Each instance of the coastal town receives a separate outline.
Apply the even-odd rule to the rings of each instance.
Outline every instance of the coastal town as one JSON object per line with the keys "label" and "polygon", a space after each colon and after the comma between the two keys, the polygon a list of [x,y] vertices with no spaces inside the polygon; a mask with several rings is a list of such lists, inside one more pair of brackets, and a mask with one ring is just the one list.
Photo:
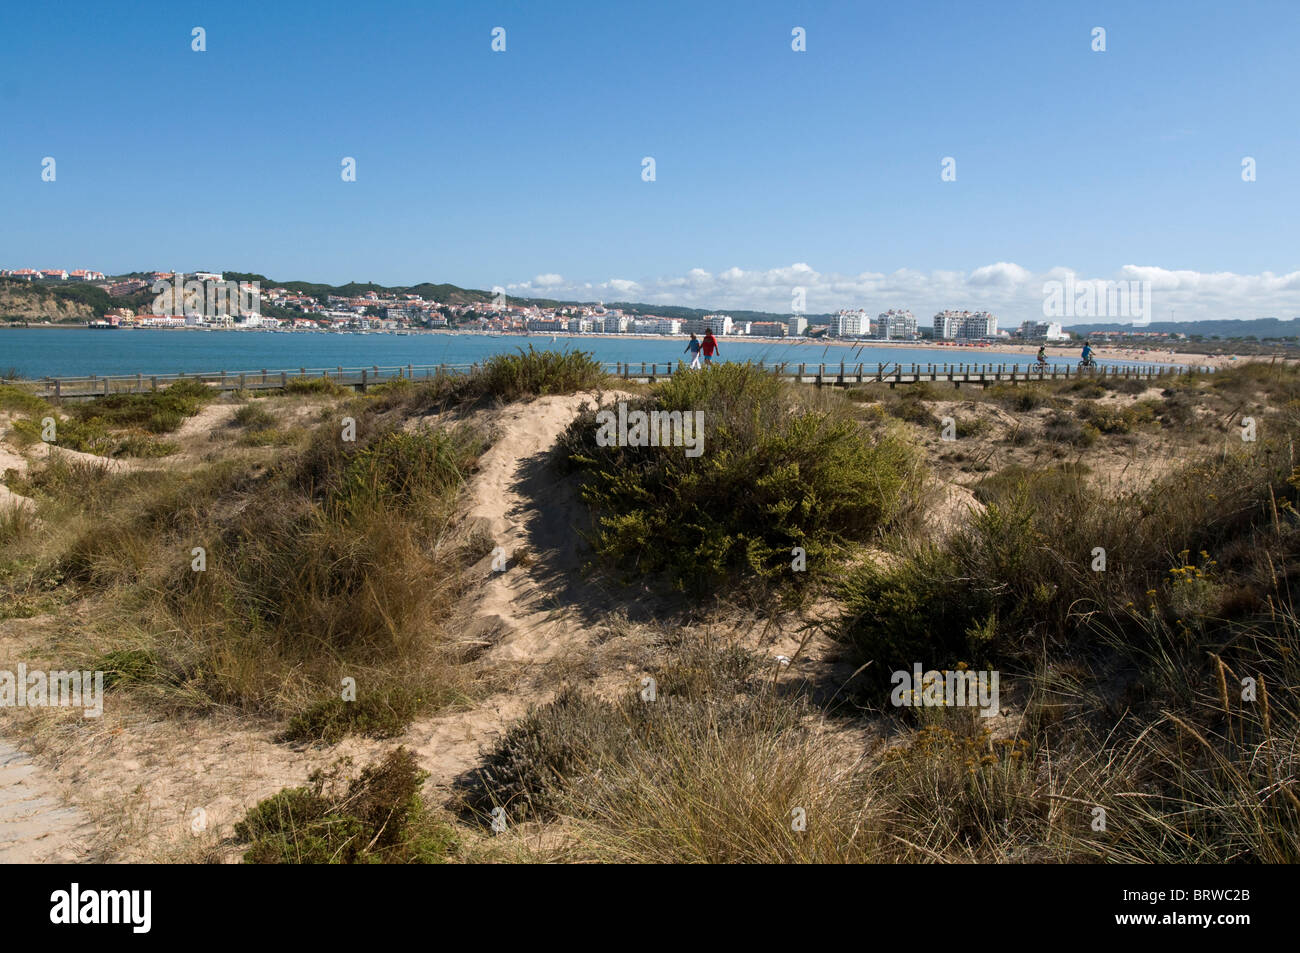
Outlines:
{"label": "coastal town", "polygon": [[[262,288],[258,282],[231,280],[219,272],[154,272],[114,278],[98,271],[20,268],[0,271],[0,278],[58,286],[82,284],[99,288],[111,298],[136,302],[112,307],[88,325],[99,328],[193,328],[344,333],[448,331],[512,334],[672,336],[710,332],[716,336],[773,339],[815,338],[896,343],[928,341],[978,345],[1009,341],[1068,343],[1074,336],[1057,321],[1023,321],[1012,330],[999,327],[999,317],[987,311],[943,310],[926,325],[907,309],[889,309],[874,316],[866,309],[846,309],[826,315],[793,314],[780,320],[743,320],[720,312],[685,318],[630,312],[601,303],[546,305],[495,295],[489,299],[450,303],[417,294],[370,290],[357,295],[313,294],[278,286]],[[1185,335],[1135,329],[1121,334],[1101,332],[1090,335],[1102,340],[1118,337],[1141,340],[1180,339]]]}

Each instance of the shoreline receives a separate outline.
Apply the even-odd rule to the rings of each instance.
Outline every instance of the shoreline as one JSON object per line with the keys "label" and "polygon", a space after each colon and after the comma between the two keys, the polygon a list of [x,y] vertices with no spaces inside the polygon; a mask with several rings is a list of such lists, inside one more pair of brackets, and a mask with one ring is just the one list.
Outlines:
{"label": "shoreline", "polygon": [[[613,333],[591,332],[583,334],[556,332],[507,333],[465,329],[407,329],[400,331],[377,329],[338,332],[322,330],[196,327],[119,327],[112,330],[187,332],[306,334],[355,334],[389,336],[471,336],[476,337],[575,341],[592,340],[625,340],[683,342],[690,339],[687,334],[669,335],[638,333]],[[890,341],[871,339],[851,340],[728,335],[719,337],[720,344],[775,345],[813,349],[844,348],[859,350],[865,348],[880,349],[897,348],[943,352],[964,355],[986,352],[1035,355],[1037,344],[1008,343],[968,344],[940,343],[932,340]],[[1127,361],[1155,364],[1225,367],[1236,363],[1267,361],[1300,362],[1300,356],[1292,357],[1281,354],[1239,354],[1227,351],[1211,354],[1180,351],[1173,348],[1134,348],[1100,345],[1092,348],[1098,360]],[[31,324],[3,323],[0,330],[90,330],[85,323],[53,323]],[[1048,359],[1077,359],[1082,345],[1072,343],[1068,346],[1046,345]]]}

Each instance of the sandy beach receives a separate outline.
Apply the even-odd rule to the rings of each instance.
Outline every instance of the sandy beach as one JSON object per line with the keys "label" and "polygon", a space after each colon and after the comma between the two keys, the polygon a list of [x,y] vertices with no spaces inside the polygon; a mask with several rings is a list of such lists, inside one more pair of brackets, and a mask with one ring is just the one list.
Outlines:
{"label": "sandy beach", "polygon": [[[956,362],[980,360],[979,353],[991,352],[1035,355],[1039,347],[1035,344],[1004,343],[974,344],[941,343],[931,340],[905,341],[883,341],[874,339],[844,340],[829,338],[769,338],[741,335],[718,336],[721,344],[741,342],[750,343],[768,342],[819,349],[830,347],[857,349],[864,347],[879,348],[901,347],[911,350],[929,350],[953,354]],[[1093,346],[1094,353],[1099,360],[1137,361],[1153,363],[1221,367],[1244,361],[1273,361],[1273,355],[1239,355],[1227,353],[1209,355],[1179,351],[1167,348],[1132,348]],[[629,339],[661,341],[666,338],[688,340],[690,335],[626,334],[548,334],[536,333],[531,336],[580,341],[584,339]],[[1056,344],[1046,345],[1048,358],[1078,358],[1083,344],[1072,342],[1067,345]],[[475,334],[496,332],[459,331],[454,333]]]}

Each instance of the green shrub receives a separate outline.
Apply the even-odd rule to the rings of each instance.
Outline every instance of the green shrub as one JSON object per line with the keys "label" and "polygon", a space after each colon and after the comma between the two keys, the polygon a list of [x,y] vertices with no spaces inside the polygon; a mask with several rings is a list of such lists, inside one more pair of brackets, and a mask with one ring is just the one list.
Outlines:
{"label": "green shrub", "polygon": [[217,396],[215,392],[197,379],[183,378],[157,392],[112,394],[82,403],[70,404],[67,409],[74,418],[87,424],[95,422],[105,428],[143,427],[153,433],[168,433],[174,431],[188,418],[196,414],[203,405]]}
{"label": "green shrub", "polygon": [[11,383],[0,384],[0,410],[21,413],[33,416],[43,415],[49,412],[50,406],[46,401],[32,393],[25,388]]}
{"label": "green shrub", "polygon": [[275,423],[275,418],[259,403],[249,402],[239,407],[232,416],[233,425],[244,427],[251,430],[265,430],[271,428]]}
{"label": "green shrub", "polygon": [[156,458],[174,455],[180,451],[180,445],[174,442],[153,440],[137,435],[132,435],[123,439],[116,448],[115,455],[142,458]]}
{"label": "green shrub", "polygon": [[1098,429],[1090,424],[1082,424],[1059,411],[1054,411],[1044,423],[1043,432],[1047,439],[1054,442],[1067,444],[1078,447],[1089,447],[1095,444],[1099,434]]}
{"label": "green shrub", "polygon": [[1195,394],[1185,388],[1169,388],[1162,392],[1163,402],[1159,409],[1153,409],[1162,425],[1167,427],[1183,429],[1195,424],[1199,418],[1196,411],[1198,401]]}
{"label": "green shrub", "polygon": [[1133,428],[1133,417],[1121,408],[1099,404],[1085,399],[1076,406],[1076,413],[1079,419],[1104,434],[1128,434]]}
{"label": "green shrub", "polygon": [[938,419],[927,406],[925,392],[920,389],[923,385],[911,385],[901,397],[888,403],[886,407],[888,413],[897,418],[927,428],[937,427]]}
{"label": "green shrub", "polygon": [[304,377],[290,378],[283,389],[284,393],[294,395],[318,395],[336,397],[348,395],[351,390],[340,385],[328,376],[306,378]]}
{"label": "green shrub", "polygon": [[1027,486],[1031,486],[1044,505],[1062,505],[1070,502],[1079,491],[1079,479],[1089,472],[1089,468],[1081,464],[1074,463],[1034,470],[1018,464],[1011,464],[984,478],[972,488],[976,499],[986,505],[1003,501],[1014,497],[1017,492]]}
{"label": "green shrub", "polygon": [[398,686],[375,694],[362,694],[354,701],[346,701],[336,696],[318,702],[293,717],[279,739],[283,741],[336,743],[349,734],[383,738],[395,737],[401,734],[421,707],[424,700],[403,687]]}
{"label": "green shrub", "polygon": [[[48,441],[51,445],[81,452],[107,456],[116,448],[117,440],[106,428],[102,421],[95,419],[84,420],[76,417],[59,417],[54,411],[44,416],[55,416],[54,440]],[[12,428],[23,443],[34,443],[42,440],[45,429],[41,418],[19,418],[12,421]]]}
{"label": "green shrub", "polygon": [[[975,491],[989,506],[942,543],[910,551],[884,568],[868,564],[845,580],[845,607],[839,634],[879,671],[918,661],[929,663],[1020,661],[1040,645],[1079,645],[1102,635],[1140,656],[1149,614],[1186,623],[1187,592],[1177,588],[1171,567],[1186,575],[1186,553],[1221,553],[1253,567],[1268,561],[1251,540],[1273,524],[1272,499],[1289,515],[1295,490],[1285,484],[1283,462],[1268,448],[1189,464],[1138,493],[1115,495],[1089,486],[1078,469],[998,474]],[[1257,611],[1263,608],[1264,589],[1241,595]],[[1096,569],[1097,552],[1104,552],[1104,569]],[[1215,593],[1198,590],[1199,605]]]}
{"label": "green shrub", "polygon": [[1106,389],[1098,378],[1091,376],[1074,378],[1062,387],[1063,392],[1085,399],[1096,399],[1102,397],[1106,394]]}
{"label": "green shrub", "polygon": [[993,599],[977,590],[963,590],[959,596],[952,590],[960,568],[957,556],[936,546],[922,546],[907,552],[897,565],[887,568],[871,563],[859,568],[844,582],[841,592],[845,608],[840,624],[841,638],[853,647],[859,659],[873,663],[866,680],[873,684],[884,684],[894,670],[909,670],[918,660],[928,669],[954,665],[960,661],[981,661],[985,653],[973,634],[993,609]]}
{"label": "green shrub", "polygon": [[290,433],[274,428],[265,429],[250,429],[241,434],[236,441],[240,446],[253,447],[261,447],[285,444],[291,442]]}
{"label": "green shrub", "polygon": [[1118,393],[1130,395],[1136,395],[1142,393],[1151,386],[1150,381],[1133,378],[1115,377],[1109,375],[1099,380],[1107,390]]}
{"label": "green shrub", "polygon": [[[593,545],[603,560],[634,575],[665,574],[678,589],[707,592],[747,577],[780,585],[824,572],[849,544],[867,540],[898,517],[909,502],[908,489],[917,485],[920,465],[916,451],[891,431],[875,438],[844,410],[801,408],[793,390],[755,366],[728,363],[700,373],[683,372],[655,385],[651,396],[627,401],[627,410],[703,416],[701,454],[691,457],[682,446],[629,447],[598,445],[597,411],[589,409],[574,421],[561,439],[561,459],[583,475],[583,496],[596,515]],[[791,571],[795,547],[805,550],[807,573]]]}
{"label": "green shrub", "polygon": [[1039,387],[1000,383],[989,387],[985,392],[986,397],[1009,410],[1020,412],[1027,412],[1050,404],[1052,400],[1045,390]]}
{"label": "green shrub", "polygon": [[992,426],[988,418],[977,416],[964,416],[955,418],[955,431],[958,438],[976,437],[989,432]]}
{"label": "green shrub", "polygon": [[235,839],[251,843],[244,856],[245,863],[308,864],[397,863],[444,863],[456,850],[457,842],[449,826],[435,821],[423,806],[418,790],[426,775],[406,748],[397,748],[377,764],[365,768],[357,778],[347,781],[344,777],[348,762],[338,762],[328,771],[315,771],[309,778],[309,786],[285,789],[250,809],[234,829]]}

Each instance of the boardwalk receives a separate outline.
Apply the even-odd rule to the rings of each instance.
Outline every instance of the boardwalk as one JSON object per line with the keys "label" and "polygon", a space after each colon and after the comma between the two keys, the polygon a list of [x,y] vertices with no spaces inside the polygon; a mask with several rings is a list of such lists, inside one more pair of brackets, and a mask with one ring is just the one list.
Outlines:
{"label": "boardwalk", "polygon": [[[1084,368],[1071,364],[1057,364],[1043,368],[1027,363],[826,363],[759,362],[759,366],[787,380],[831,386],[878,382],[894,385],[927,382],[988,386],[995,383],[1075,379],[1080,376],[1155,380],[1186,373],[1190,368],[1167,365],[1137,367],[1108,365]],[[47,378],[34,381],[38,394],[51,399],[77,399],[121,393],[137,393],[160,390],[179,380],[197,380],[219,391],[284,389],[292,381],[325,378],[341,386],[363,390],[372,385],[400,378],[420,380],[443,374],[462,374],[474,371],[478,364],[405,365],[389,366],[277,369],[201,372],[186,374],[148,374]],[[605,362],[603,369],[617,379],[646,382],[673,375],[680,365],[672,362]]]}

